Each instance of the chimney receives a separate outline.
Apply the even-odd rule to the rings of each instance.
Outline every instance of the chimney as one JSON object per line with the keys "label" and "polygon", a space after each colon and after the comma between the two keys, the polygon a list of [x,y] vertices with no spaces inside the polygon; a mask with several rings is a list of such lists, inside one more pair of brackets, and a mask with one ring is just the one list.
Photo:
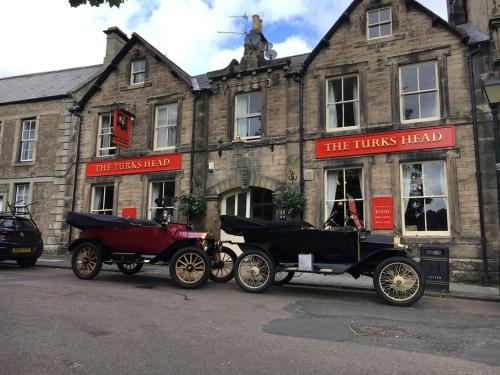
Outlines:
{"label": "chimney", "polygon": [[253,15],[252,18],[252,28],[251,32],[254,33],[262,33],[262,21],[259,16],[260,15]]}
{"label": "chimney", "polygon": [[449,22],[455,26],[467,23],[468,22],[467,5],[467,0],[447,0],[448,6],[448,14]]}
{"label": "chimney", "polygon": [[106,46],[106,51],[103,63],[105,65],[109,64],[116,55],[129,40],[128,36],[120,29],[117,27],[111,27],[106,30],[102,31],[107,35]]}

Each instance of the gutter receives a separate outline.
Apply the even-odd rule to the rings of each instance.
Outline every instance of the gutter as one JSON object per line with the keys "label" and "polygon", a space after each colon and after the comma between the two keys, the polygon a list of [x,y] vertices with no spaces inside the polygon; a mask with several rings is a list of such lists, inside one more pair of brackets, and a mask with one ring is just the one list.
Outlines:
{"label": "gutter", "polygon": [[[78,119],[77,132],[77,144],[75,162],[75,166],[73,182],[72,200],[71,207],[71,211],[75,210],[76,195],[78,172],[78,168],[80,160],[80,149],[81,127],[81,110],[80,106],[76,105],[69,111]],[[69,229],[68,242],[68,250],[72,240],[72,229],[70,225]]]}
{"label": "gutter", "polygon": [[[305,191],[304,172],[304,72],[301,70],[300,75],[298,80],[297,77],[292,78],[300,85],[299,92],[299,182],[300,192],[303,197]],[[301,220],[303,220],[304,214],[302,210],[301,215]]]}
{"label": "gutter", "polygon": [[480,221],[481,251],[483,270],[482,281],[483,285],[490,285],[490,280],[488,272],[487,243],[485,232],[485,227],[483,193],[481,174],[481,167],[479,147],[479,142],[477,118],[477,107],[475,95],[475,81],[473,57],[481,51],[481,45],[475,51],[469,50],[468,58],[469,72],[472,113],[475,154],[476,174],[475,172],[478,194],[479,215]]}
{"label": "gutter", "polygon": [[194,173],[193,169],[194,167],[195,145],[195,140],[196,118],[196,107],[199,99],[201,95],[201,91],[196,91],[194,94],[192,120],[192,128],[191,145],[191,149],[190,172],[190,193],[193,193],[193,179]]}

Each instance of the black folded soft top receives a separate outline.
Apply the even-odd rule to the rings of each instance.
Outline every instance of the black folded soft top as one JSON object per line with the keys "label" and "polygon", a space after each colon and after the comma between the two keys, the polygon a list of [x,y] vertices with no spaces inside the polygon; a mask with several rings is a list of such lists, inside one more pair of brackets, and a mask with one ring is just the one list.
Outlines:
{"label": "black folded soft top", "polygon": [[314,226],[307,222],[299,220],[271,221],[262,219],[237,217],[235,216],[221,215],[220,219],[221,221],[221,228],[229,234],[241,234],[242,231],[249,230],[289,230],[305,228],[314,228]]}
{"label": "black folded soft top", "polygon": [[66,221],[70,225],[79,229],[82,229],[86,227],[124,227],[134,225],[129,219],[121,217],[110,215],[97,214],[85,213],[69,212],[67,216]]}

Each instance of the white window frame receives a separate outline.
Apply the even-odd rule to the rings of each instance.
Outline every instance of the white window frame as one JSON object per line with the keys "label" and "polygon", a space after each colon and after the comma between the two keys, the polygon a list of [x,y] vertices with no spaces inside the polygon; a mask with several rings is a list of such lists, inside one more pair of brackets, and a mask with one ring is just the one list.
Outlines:
{"label": "white window frame", "polygon": [[[367,38],[368,40],[372,40],[384,38],[389,37],[393,35],[393,29],[392,8],[390,7],[381,7],[383,8],[379,8],[367,11],[366,18],[366,22],[367,28],[366,30],[367,34]],[[370,37],[370,27],[377,26],[378,26],[379,32],[380,35],[380,26],[384,24],[390,24],[390,28],[391,30],[390,34],[382,36],[374,37]],[[383,10],[387,10],[385,9],[389,9],[390,19],[387,21],[380,22],[380,11]],[[377,12],[379,22],[372,24],[369,23],[369,14],[376,12]]]}
{"label": "white window frame", "polygon": [[[262,135],[262,91],[254,91],[246,93],[242,93],[235,95],[234,103],[235,107],[234,114],[234,137],[235,141],[238,138],[244,141],[249,141],[261,139]],[[261,112],[253,113],[247,113],[244,115],[238,117],[237,110],[237,104],[238,98],[245,96],[249,96],[255,93],[259,93],[261,102]],[[256,117],[260,117],[261,127],[261,135],[242,137],[238,132],[238,119],[242,119],[245,118],[249,119]]]}
{"label": "white window frame", "polygon": [[[19,148],[19,162],[29,162],[33,161],[34,157],[35,146],[36,138],[36,131],[37,123],[36,119],[32,118],[33,119],[26,119],[22,121]],[[25,158],[23,154],[27,147],[28,149],[28,156]],[[25,127],[30,127],[26,130]],[[26,137],[26,131],[28,135]]]}
{"label": "white window frame", "polygon": [[[111,139],[113,132],[113,113],[109,113],[105,114],[99,114],[99,122],[97,138],[97,157],[107,157],[115,155],[117,146],[111,143]],[[104,117],[109,117],[109,124],[110,122],[109,132],[105,134],[102,133],[102,125]],[[101,147],[101,137],[109,134],[110,138],[109,146],[105,147]]]}
{"label": "white window frame", "polygon": [[0,194],[0,213],[5,212],[5,199],[3,194]]}
{"label": "white window frame", "polygon": [[[177,141],[178,125],[179,108],[177,103],[172,103],[156,106],[155,111],[155,119],[153,147],[153,151],[168,150],[172,150],[176,148]],[[160,147],[157,146],[158,140],[158,133],[160,129],[167,129],[169,128],[175,128],[174,145],[170,146]],[[167,120],[170,113],[168,109],[170,107],[176,107],[176,116],[175,123],[170,125],[169,126],[168,121],[164,124],[158,124],[159,118],[159,113],[160,109],[167,108]],[[168,137],[167,139],[167,145],[168,143]],[[168,130],[167,133],[168,136]]]}
{"label": "white window frame", "polygon": [[221,214],[224,215],[228,215],[227,210],[227,199],[233,196],[235,197],[235,210],[233,213],[229,213],[229,215],[233,216],[237,216],[238,206],[238,195],[241,194],[246,194],[245,218],[250,218],[251,216],[251,189],[247,189],[249,190],[241,190],[233,191],[230,193],[224,196],[221,203]]}
{"label": "white window frame", "polygon": [[[146,59],[144,58],[140,58],[142,59],[137,59],[132,61],[131,64],[131,69],[130,84],[133,85],[142,84],[146,82]],[[144,60],[144,69],[142,70],[135,70],[135,63],[140,62]],[[139,74],[143,74],[144,79],[143,80],[138,82],[134,82],[134,78]]]}
{"label": "white window frame", "polygon": [[[432,161],[426,161],[406,162],[400,164],[400,177],[401,205],[402,227],[403,236],[414,237],[450,237],[450,210],[448,186],[447,174],[445,161],[440,161],[443,163],[444,179],[444,189],[445,195],[436,195],[416,196],[412,197],[404,196],[403,166],[406,165],[425,164],[431,162],[436,162],[436,160]],[[407,231],[405,220],[406,208],[404,204],[404,199],[412,199],[412,198],[416,199],[435,198],[446,198],[447,220],[448,231],[427,231],[427,219],[424,205],[424,216],[426,231]],[[424,189],[425,191],[425,170],[423,167],[422,179]]]}
{"label": "white window frame", "polygon": [[[154,215],[152,215],[153,210],[155,210],[164,207],[157,206],[153,204],[156,202],[154,202],[152,194],[153,188],[153,184],[162,184],[162,191],[164,194],[165,190],[165,183],[173,183],[174,185],[174,191],[175,189],[175,179],[173,179],[167,180],[169,179],[165,180],[150,181],[149,185],[148,204],[148,218],[152,220],[153,218],[154,220]],[[171,210],[172,214],[175,208],[174,206],[167,206],[164,208]]]}
{"label": "white window frame", "polygon": [[[326,121],[325,128],[327,132],[333,132],[340,131],[348,129],[359,129],[360,127],[360,79],[358,74],[350,74],[346,75],[328,78],[326,81],[326,93],[325,97],[326,105]],[[329,107],[333,105],[334,106],[341,104],[343,109],[342,110],[342,124],[344,124],[345,113],[344,108],[346,103],[357,103],[357,113],[358,123],[352,126],[344,126],[333,128],[329,128]],[[344,101],[344,79],[355,77],[357,78],[357,89],[358,95],[357,99],[349,100]],[[342,100],[338,102],[329,102],[329,86],[330,82],[340,80],[341,80],[342,84]]]}
{"label": "white window frame", "polygon": [[[400,115],[401,123],[414,123],[439,120],[441,117],[440,88],[439,81],[438,64],[437,60],[430,60],[412,64],[403,65],[399,66],[399,85]],[[410,92],[403,93],[402,69],[405,67],[417,66],[417,85],[420,86],[420,75],[418,65],[419,65],[431,62],[435,63],[435,75],[436,89],[419,90]],[[415,119],[410,119],[406,120],[404,114],[404,96],[419,94],[419,110],[421,113],[421,106],[420,95],[429,92],[436,92],[436,101],[437,111],[438,115],[434,117],[419,118]]]}
{"label": "white window frame", "polygon": [[[27,211],[25,207],[22,207],[29,203],[30,193],[30,184],[28,183],[16,183],[14,186],[15,191],[14,192],[14,206],[16,214],[27,214]],[[19,194],[22,187],[23,193]]]}
{"label": "white window frame", "polygon": [[[114,185],[112,184],[104,184],[102,185],[96,185],[92,186],[91,199],[90,213],[105,214],[109,211],[112,216],[114,214]],[[102,208],[94,209],[94,205],[95,193],[97,188],[103,188],[103,196],[102,200],[103,206]],[[109,209],[104,208],[104,207],[106,200],[106,193],[108,188],[109,188],[113,189],[113,205],[111,209],[107,208]]]}
{"label": "white window frame", "polygon": [[364,171],[363,167],[347,167],[345,168],[334,168],[326,169],[324,173],[324,220],[326,221],[331,213],[328,210],[328,203],[331,202],[334,204],[341,201],[344,202],[344,218],[347,211],[345,211],[348,204],[345,187],[344,188],[344,193],[345,199],[340,199],[328,200],[328,184],[327,186],[328,176],[327,178],[329,172],[338,172],[342,170],[344,185],[346,182],[345,174],[346,170],[361,170],[361,178],[360,176],[361,190],[362,198],[353,198],[355,202],[359,201],[363,201],[363,211],[362,216],[364,225],[366,221],[365,211],[366,213],[366,199],[365,190],[364,175]]}

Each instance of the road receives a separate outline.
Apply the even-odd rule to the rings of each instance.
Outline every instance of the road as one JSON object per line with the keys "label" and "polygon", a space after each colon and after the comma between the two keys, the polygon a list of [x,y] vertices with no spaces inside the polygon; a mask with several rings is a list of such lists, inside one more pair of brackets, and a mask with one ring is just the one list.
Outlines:
{"label": "road", "polygon": [[500,374],[500,303],[426,297],[409,309],[384,305],[375,293],[295,286],[274,287],[264,294],[257,295],[244,293],[232,282],[225,284],[208,283],[199,290],[184,290],[176,287],[168,277],[166,268],[151,267],[133,277],[110,271],[103,271],[92,281],[79,280],[67,269],[36,267],[28,270],[1,262],[0,267],[0,374],[204,374],[208,373],[225,374]]}

